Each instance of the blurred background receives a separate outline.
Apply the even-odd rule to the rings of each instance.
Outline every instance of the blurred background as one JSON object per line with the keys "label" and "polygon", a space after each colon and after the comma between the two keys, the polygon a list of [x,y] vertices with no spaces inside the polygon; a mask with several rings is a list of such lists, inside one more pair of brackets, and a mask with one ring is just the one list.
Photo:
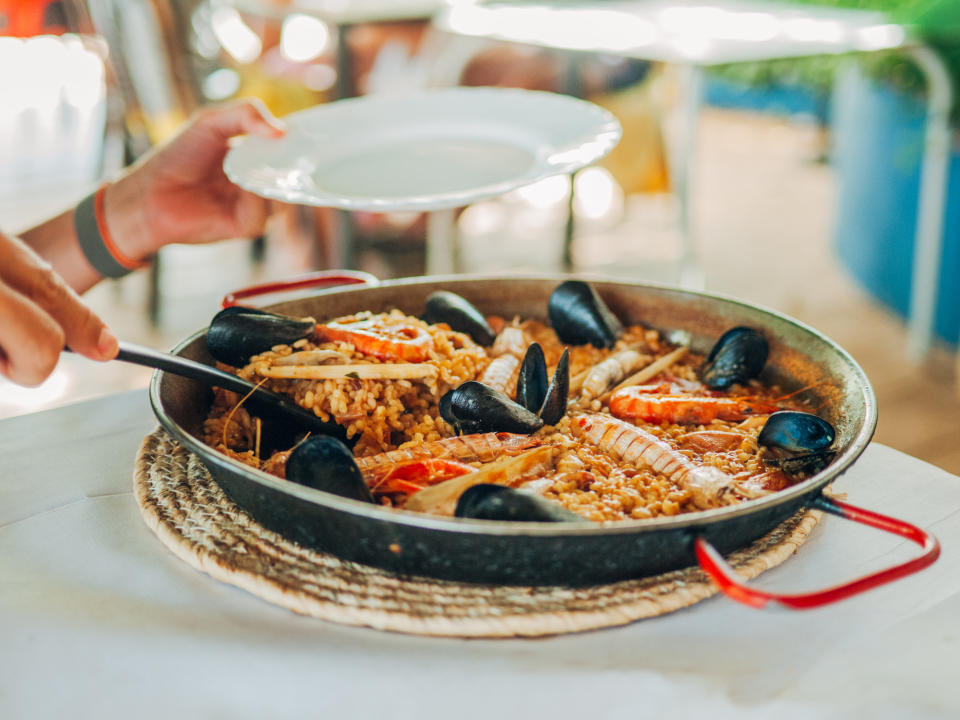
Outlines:
{"label": "blurred background", "polygon": [[[960,114],[952,98],[960,77],[960,9],[954,0],[820,0],[816,2],[589,2],[495,3],[413,0],[0,0],[0,228],[16,234],[72,204],[166,139],[199,107],[240,97],[257,96],[278,116],[345,97],[457,85],[518,87],[575,94],[609,109],[623,125],[623,140],[607,159],[570,177],[555,177],[462,209],[456,214],[457,272],[573,271],[635,280],[668,283],[729,295],[792,315],[838,341],[864,367],[878,394],[880,419],[876,440],[960,474],[960,396],[956,345],[960,334],[960,158],[956,141]],[[355,267],[384,278],[425,274],[427,219],[420,213],[351,213],[278,205],[264,236],[201,246],[165,247],[151,268],[97,286],[85,298],[121,338],[165,350],[202,325],[227,291],[324,268]],[[0,418],[40,410],[95,395],[147,386],[149,370],[66,357],[41,388],[24,389],[0,379]],[[920,323],[914,271],[918,222],[936,242],[920,255],[932,304]],[[647,30],[670,41],[637,40]],[[927,206],[917,207],[924,176]]]}

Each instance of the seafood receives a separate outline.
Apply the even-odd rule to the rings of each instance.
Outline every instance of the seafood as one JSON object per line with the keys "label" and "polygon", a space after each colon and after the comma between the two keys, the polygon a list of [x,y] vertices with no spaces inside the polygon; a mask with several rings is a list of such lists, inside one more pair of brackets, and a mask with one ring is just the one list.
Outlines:
{"label": "seafood", "polygon": [[350,343],[361,353],[386,360],[400,360],[412,363],[418,363],[428,359],[433,346],[430,336],[423,330],[410,324],[397,323],[379,317],[371,316],[367,313],[352,317],[317,325],[316,334],[323,339]]}
{"label": "seafood", "polygon": [[445,323],[453,330],[468,334],[478,344],[482,346],[491,346],[495,338],[495,333],[485,318],[469,301],[454,293],[447,291],[436,291],[428,297],[422,319],[430,324]]}
{"label": "seafood", "polygon": [[497,358],[504,355],[511,355],[519,359],[523,356],[530,342],[526,335],[521,328],[514,326],[507,326],[498,334],[494,342],[490,353],[492,357]]}
{"label": "seafood", "polygon": [[571,345],[591,344],[599,348],[608,348],[613,346],[623,326],[599,296],[593,287],[583,281],[571,280],[563,283],[554,290],[549,300],[548,311],[552,327],[561,341]]}
{"label": "seafood", "polygon": [[222,310],[215,315],[208,328],[206,342],[210,354],[217,360],[233,367],[243,367],[251,357],[281,344],[291,344],[312,334],[316,327],[316,322],[311,318],[298,319],[266,312],[260,310],[235,306]]}
{"label": "seafood", "polygon": [[[204,429],[209,443],[248,464],[306,486],[399,509],[487,519],[597,521],[655,517],[724,506],[777,492],[831,462],[834,428],[812,414],[798,412],[806,403],[752,378],[763,370],[768,351],[765,338],[753,329],[739,326],[723,334],[707,360],[691,351],[689,334],[673,333],[684,344],[672,347],[658,331],[638,324],[624,328],[589,284],[569,280],[554,290],[547,309],[552,327],[535,318],[485,318],[461,296],[442,292],[429,296],[423,320],[395,310],[378,314],[363,312],[321,323],[235,308],[219,315],[211,334],[257,354],[242,360],[236,373],[289,397],[355,445],[353,451],[328,436],[327,427],[294,447],[264,442],[272,429],[233,396],[218,396]],[[247,328],[255,341],[239,340],[235,327]],[[724,389],[749,382],[749,388]]]}
{"label": "seafood", "polygon": [[701,372],[703,383],[712,389],[726,389],[736,384],[741,384],[759,375],[765,365],[769,352],[769,346],[762,334],[751,328],[740,326],[726,331],[714,345]]}
{"label": "seafood", "polygon": [[617,418],[639,419],[651,423],[670,423],[699,425],[709,423],[714,420],[741,421],[752,415],[773,413],[779,409],[778,405],[746,397],[741,398],[719,397],[701,397],[689,395],[657,395],[648,393],[641,387],[627,387],[615,392],[610,399],[610,412]]}
{"label": "seafood", "polygon": [[445,458],[421,458],[390,466],[381,465],[365,479],[372,492],[379,494],[411,494],[419,491],[430,485],[469,473],[475,472],[476,468],[461,462]]}
{"label": "seafood", "polygon": [[534,341],[528,348],[521,365],[515,395],[516,402],[522,405],[531,412],[538,413],[546,397],[548,382],[547,369],[543,352],[541,346]]}
{"label": "seafood", "polygon": [[354,460],[352,452],[341,442],[328,436],[317,435],[308,438],[293,449],[286,464],[286,479],[312,488],[355,500],[373,503],[374,499],[368,486]]}
{"label": "seafood", "polygon": [[730,504],[739,500],[733,478],[714,467],[696,465],[685,456],[651,434],[640,428],[607,416],[594,414],[577,416],[571,419],[573,432],[603,450],[626,462],[648,466],[666,475],[679,485],[689,491],[694,504],[699,508],[704,509]]}
{"label": "seafood", "polygon": [[517,327],[509,326],[504,328],[496,338],[491,349],[492,360],[479,380],[489,386],[502,392],[506,392],[514,375],[519,367],[529,345],[530,341],[522,330]]}
{"label": "seafood", "polygon": [[550,470],[554,459],[560,451],[558,447],[546,445],[528,450],[517,456],[498,460],[486,465],[475,472],[434,485],[412,495],[403,507],[408,510],[444,515],[453,515],[460,496],[469,488],[482,483],[511,486],[520,484],[530,477],[543,474]]}
{"label": "seafood", "polygon": [[646,357],[634,346],[610,356],[593,367],[588,371],[582,382],[581,393],[588,398],[595,398],[600,396],[611,386],[621,381],[629,374],[637,370],[643,363]]}
{"label": "seafood", "polygon": [[770,465],[793,475],[805,475],[817,472],[827,465],[835,457],[835,452],[830,449],[834,442],[836,435],[835,430],[829,422],[809,413],[793,411],[780,411],[772,414],[762,428],[757,439],[758,444],[767,449],[765,460]]}
{"label": "seafood", "polygon": [[493,359],[481,377],[480,382],[501,392],[506,392],[512,378],[516,372],[521,362],[519,357],[511,354],[505,354]]}
{"label": "seafood", "polygon": [[534,413],[513,401],[501,392],[476,381],[467,381],[441,398],[439,407],[441,415],[458,433],[497,432],[531,433],[543,426],[544,421]]}
{"label": "seafood", "polygon": [[548,385],[547,378],[547,368],[542,350],[537,343],[532,343],[525,357],[518,380],[516,394],[517,402],[539,415],[547,425],[555,425],[565,413],[569,391],[569,351],[565,349],[558,363],[553,376]]}
{"label": "seafood", "polygon": [[469,488],[460,496],[454,514],[458,517],[499,521],[560,522],[583,520],[584,518],[569,510],[534,493],[493,484],[478,484]]}
{"label": "seafood", "polygon": [[449,458],[464,462],[490,462],[505,455],[514,455],[541,444],[540,440],[527,435],[502,432],[460,435],[362,458],[356,460],[358,466],[365,477],[369,477],[381,467],[393,467],[413,460],[431,458]]}
{"label": "seafood", "polygon": [[546,393],[545,399],[539,414],[546,425],[556,425],[566,412],[569,392],[569,351],[565,349],[558,364]]}

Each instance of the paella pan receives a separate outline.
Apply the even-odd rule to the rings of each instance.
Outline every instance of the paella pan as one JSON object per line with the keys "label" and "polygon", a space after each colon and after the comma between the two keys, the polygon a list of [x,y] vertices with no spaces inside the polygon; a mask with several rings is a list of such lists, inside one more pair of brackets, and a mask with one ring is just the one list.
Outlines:
{"label": "paella pan", "polygon": [[480,582],[583,585],[636,577],[719,558],[715,549],[725,553],[758,538],[805,504],[849,515],[819,493],[853,462],[869,441],[876,421],[875,401],[867,379],[850,356],[822,335],[786,317],[725,298],[647,285],[573,280],[564,277],[482,278],[396,280],[376,287],[336,289],[269,308],[286,326],[301,324],[290,336],[263,342],[262,324],[275,318],[235,307],[177,348],[177,353],[212,364],[214,358],[330,421],[339,437],[298,438],[293,447],[262,448],[259,420],[246,413],[239,398],[158,372],[150,394],[162,424],[200,456],[229,496],[261,523],[303,544],[393,571]]}

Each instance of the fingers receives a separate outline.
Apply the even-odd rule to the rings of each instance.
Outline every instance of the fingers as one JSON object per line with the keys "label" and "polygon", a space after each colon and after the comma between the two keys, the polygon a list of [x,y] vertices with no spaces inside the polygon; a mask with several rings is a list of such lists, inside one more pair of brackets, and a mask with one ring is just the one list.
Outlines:
{"label": "fingers", "polygon": [[29,386],[39,385],[54,369],[64,346],[65,336],[61,326],[37,305],[0,281],[0,373],[19,384]]}
{"label": "fingers", "polygon": [[[66,346],[78,353],[94,360],[109,360],[117,355],[117,340],[99,317],[90,310],[60,276],[55,273],[51,267],[18,239],[6,237],[0,234],[0,279],[8,288],[8,307],[17,307],[23,304],[14,302],[10,297],[11,293],[17,293],[48,316],[56,324],[60,331],[55,338],[58,343],[57,354]],[[36,329],[49,335],[49,324],[41,323]],[[11,356],[11,348],[3,346],[9,360]]]}
{"label": "fingers", "polygon": [[270,139],[282,137],[285,133],[285,127],[278,119],[274,117],[259,99],[250,98],[205,110],[198,121],[214,129],[224,138],[245,134],[251,134]]}

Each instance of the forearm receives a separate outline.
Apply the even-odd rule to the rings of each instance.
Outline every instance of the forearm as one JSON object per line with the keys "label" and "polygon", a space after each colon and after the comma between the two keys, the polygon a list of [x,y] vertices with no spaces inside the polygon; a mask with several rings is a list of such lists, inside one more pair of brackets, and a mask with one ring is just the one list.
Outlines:
{"label": "forearm", "polygon": [[[102,279],[102,275],[92,266],[79,245],[75,224],[75,207],[21,234],[21,239],[36,252],[50,263],[55,271],[78,293],[83,293]],[[107,230],[119,250],[128,258],[138,261],[143,261],[156,251],[142,214],[143,195],[135,176],[127,175],[107,187],[104,199],[104,217]]]}

